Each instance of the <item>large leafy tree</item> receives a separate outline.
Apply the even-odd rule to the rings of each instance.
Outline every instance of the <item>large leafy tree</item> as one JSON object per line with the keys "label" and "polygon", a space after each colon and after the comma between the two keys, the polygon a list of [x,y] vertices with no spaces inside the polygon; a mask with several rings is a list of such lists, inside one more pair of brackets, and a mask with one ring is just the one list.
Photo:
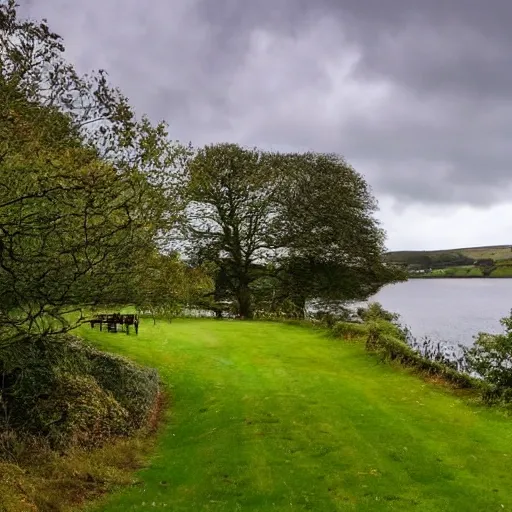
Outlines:
{"label": "large leafy tree", "polygon": [[137,119],[125,97],[108,83],[105,73],[80,77],[63,58],[63,46],[59,36],[51,32],[46,23],[18,20],[14,1],[0,3],[0,337],[10,342],[27,333],[59,332],[75,325],[70,320],[82,317],[65,314],[85,306],[127,302],[133,296],[138,263],[152,253],[159,238],[176,220],[178,206],[176,200],[177,172],[172,172],[184,151],[168,140],[165,125],[152,125],[147,118]]}
{"label": "large leafy tree", "polygon": [[277,275],[281,295],[291,300],[296,306],[298,312],[303,312],[308,300],[318,299],[325,302],[364,299],[373,294],[383,285],[405,277],[394,267],[383,262],[385,235],[376,218],[377,204],[366,181],[339,155],[331,154],[306,153],[277,155],[275,164],[281,171],[282,180],[281,207],[281,246],[285,249],[277,260]]}
{"label": "large leafy tree", "polygon": [[187,237],[190,244],[189,251],[200,260],[214,261],[218,268],[216,294],[224,298],[231,297],[237,305],[239,314],[244,317],[252,317],[255,297],[258,307],[278,308],[285,303],[288,313],[291,308],[303,316],[307,300],[335,301],[366,298],[385,284],[401,278],[394,268],[383,263],[384,233],[374,216],[377,205],[365,180],[339,156],[312,153],[300,154],[276,154],[243,148],[234,144],[217,144],[200,149],[187,167],[189,172]]}
{"label": "large leafy tree", "polygon": [[85,146],[66,115],[56,110],[19,98],[18,102],[0,106],[1,141],[0,184],[0,335],[11,340],[28,332],[48,333],[70,328],[69,313],[84,307],[102,303],[123,302],[127,300],[134,266],[150,249],[160,221],[158,208],[152,206],[158,203],[159,190],[149,184],[144,175],[136,169],[128,169],[119,174],[111,163],[100,160],[93,149]]}
{"label": "large leafy tree", "polygon": [[236,302],[240,316],[248,318],[252,316],[251,284],[262,275],[259,261],[266,259],[276,246],[276,196],[278,192],[277,181],[268,155],[256,149],[246,149],[234,144],[219,144],[204,147],[190,160],[188,167],[188,220],[185,237],[189,251],[197,262],[210,261],[216,263],[216,300],[232,297]]}

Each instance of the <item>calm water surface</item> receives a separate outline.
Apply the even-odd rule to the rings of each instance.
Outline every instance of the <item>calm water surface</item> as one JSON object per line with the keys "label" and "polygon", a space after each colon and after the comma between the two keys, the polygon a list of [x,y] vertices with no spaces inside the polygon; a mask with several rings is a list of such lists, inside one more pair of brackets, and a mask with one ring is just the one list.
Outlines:
{"label": "calm water surface", "polygon": [[500,318],[507,316],[512,308],[512,279],[415,279],[385,287],[371,299],[381,303],[385,309],[399,313],[403,324],[409,326],[414,336],[420,338],[425,336],[449,343],[470,345],[473,341],[473,336],[480,332],[503,332],[499,322]]}

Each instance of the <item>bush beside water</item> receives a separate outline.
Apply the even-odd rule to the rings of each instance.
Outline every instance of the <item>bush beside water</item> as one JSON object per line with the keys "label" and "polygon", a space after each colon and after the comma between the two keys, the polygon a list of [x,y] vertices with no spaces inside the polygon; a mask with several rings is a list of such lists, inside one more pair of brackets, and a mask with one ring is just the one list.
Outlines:
{"label": "bush beside water", "polygon": [[334,336],[349,339],[356,337],[366,337],[366,350],[377,354],[384,360],[395,361],[432,376],[437,376],[459,388],[470,388],[478,391],[485,402],[512,403],[512,311],[510,317],[502,319],[501,323],[505,328],[505,333],[495,335],[480,333],[472,347],[451,347],[427,339],[419,341],[412,337],[408,329],[398,324],[399,316],[384,310],[380,304],[374,303],[365,308],[359,308],[357,315],[364,323],[342,321],[335,323],[330,329]]}

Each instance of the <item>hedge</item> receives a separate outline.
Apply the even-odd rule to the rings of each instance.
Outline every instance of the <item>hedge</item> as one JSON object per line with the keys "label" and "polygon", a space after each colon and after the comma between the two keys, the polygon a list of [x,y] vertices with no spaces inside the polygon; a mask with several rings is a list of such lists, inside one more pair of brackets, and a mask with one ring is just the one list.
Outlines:
{"label": "hedge", "polygon": [[396,361],[404,365],[415,368],[430,375],[438,375],[460,388],[475,388],[483,391],[487,389],[487,385],[483,381],[474,378],[467,374],[458,371],[444,364],[435,361],[431,361],[412,349],[407,343],[387,332],[383,332],[378,324],[369,327],[369,333],[366,342],[366,350],[377,353],[385,360]]}
{"label": "hedge", "polygon": [[360,337],[367,336],[369,332],[369,328],[368,324],[359,323],[353,322],[336,322],[332,328],[331,331],[334,336],[340,338],[350,339]]}

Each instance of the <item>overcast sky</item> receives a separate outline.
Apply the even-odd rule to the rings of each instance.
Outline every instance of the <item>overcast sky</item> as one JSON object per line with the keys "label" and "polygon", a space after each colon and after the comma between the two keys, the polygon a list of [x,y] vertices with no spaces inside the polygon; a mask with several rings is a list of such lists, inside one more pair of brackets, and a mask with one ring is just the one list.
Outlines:
{"label": "overcast sky", "polygon": [[20,0],[22,14],[35,18],[46,17],[53,29],[64,37],[69,58],[81,72],[104,67],[140,112],[169,122],[172,137],[198,145],[221,140],[281,149],[339,152],[368,179],[381,206],[379,215],[388,234],[389,249],[428,249],[512,243],[512,30],[512,2],[508,0],[262,0],[255,2],[234,0]]}

